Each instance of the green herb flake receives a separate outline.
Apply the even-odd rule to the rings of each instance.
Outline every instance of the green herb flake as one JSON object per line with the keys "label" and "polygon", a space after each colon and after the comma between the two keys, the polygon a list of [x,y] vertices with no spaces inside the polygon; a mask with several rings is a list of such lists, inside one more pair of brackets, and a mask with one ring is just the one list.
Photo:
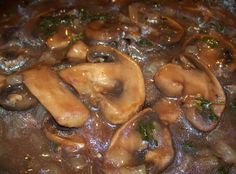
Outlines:
{"label": "green herb flake", "polygon": [[153,135],[153,132],[155,128],[154,122],[152,121],[147,121],[149,122],[144,121],[140,121],[138,129],[140,134],[142,138],[142,140],[147,141],[150,147],[153,148],[157,147],[158,144],[157,139],[156,141]]}
{"label": "green herb flake", "polygon": [[195,100],[195,105],[198,111],[207,115],[209,119],[213,121],[218,119],[217,115],[214,112],[212,108],[212,104],[224,104],[224,102],[222,101],[214,102],[208,101],[210,100],[205,99],[202,97],[196,97]]}
{"label": "green herb flake", "polygon": [[147,39],[143,38],[141,39],[137,42],[136,43],[141,46],[152,46],[152,42]]}
{"label": "green herb flake", "polygon": [[57,30],[58,26],[62,24],[66,25],[70,25],[71,24],[73,19],[74,19],[74,16],[70,16],[66,15],[64,16],[45,16],[41,17],[41,20],[39,22],[39,28],[38,28],[40,32],[42,32],[44,35],[48,37],[49,36],[53,35]]}
{"label": "green herb flake", "polygon": [[182,148],[184,152],[188,152],[188,153],[193,151],[194,150],[194,146],[192,142],[190,141],[186,141],[182,144]]}
{"label": "green herb flake", "polygon": [[85,36],[82,34],[84,33],[78,32],[76,35],[72,36],[71,41],[73,43],[77,42],[79,40],[84,40]]}
{"label": "green herb flake", "polygon": [[107,20],[111,18],[111,16],[107,14],[99,14],[95,15],[92,19],[97,20]]}
{"label": "green herb flake", "polygon": [[210,37],[203,37],[202,40],[204,42],[211,48],[215,48],[219,46],[219,41],[217,39]]}
{"label": "green herb flake", "polygon": [[229,174],[229,167],[222,166],[217,169],[217,174]]}

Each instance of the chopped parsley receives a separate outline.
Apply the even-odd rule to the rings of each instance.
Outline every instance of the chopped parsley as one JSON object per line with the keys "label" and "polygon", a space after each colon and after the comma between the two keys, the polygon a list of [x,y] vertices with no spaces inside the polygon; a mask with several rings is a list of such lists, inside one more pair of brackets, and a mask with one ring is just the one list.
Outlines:
{"label": "chopped parsley", "polygon": [[204,42],[211,48],[215,48],[219,46],[219,41],[217,39],[210,37],[203,37],[202,40]]}
{"label": "chopped parsley", "polygon": [[41,18],[39,22],[39,26],[38,30],[43,34],[44,34],[44,36],[48,37],[54,34],[57,30],[58,26],[62,24],[67,25],[73,24],[72,23],[72,22],[74,18],[74,16],[64,15],[66,16],[45,16],[41,17]]}
{"label": "chopped parsley", "polygon": [[203,98],[204,97],[198,97],[196,98],[195,99],[195,104],[198,111],[202,113],[207,115],[209,119],[213,121],[218,119],[217,115],[214,112],[212,108],[212,104],[224,104],[224,102],[212,102],[208,100]]}
{"label": "chopped parsley", "polygon": [[146,141],[147,142],[148,142],[149,147],[152,148],[156,148],[158,144],[157,139],[156,141],[153,135],[153,131],[155,130],[155,126],[153,121],[146,121],[142,120],[144,121],[140,121],[138,127],[139,132],[142,138],[142,140]]}
{"label": "chopped parsley", "polygon": [[147,39],[143,38],[141,39],[140,40],[136,42],[139,46],[152,46],[152,42]]}
{"label": "chopped parsley", "polygon": [[96,20],[106,20],[111,18],[111,16],[109,14],[105,13],[91,14],[88,10],[82,9],[80,11],[79,17],[81,21],[85,21]]}
{"label": "chopped parsley", "polygon": [[229,172],[229,167],[222,166],[217,169],[217,174],[228,174]]}
{"label": "chopped parsley", "polygon": [[77,34],[71,37],[71,42],[74,43],[78,41],[79,40],[83,40],[85,36],[84,37],[83,33],[79,32]]}
{"label": "chopped parsley", "polygon": [[193,151],[194,150],[194,146],[192,142],[190,141],[185,141],[182,145],[182,147],[183,151],[188,153]]}

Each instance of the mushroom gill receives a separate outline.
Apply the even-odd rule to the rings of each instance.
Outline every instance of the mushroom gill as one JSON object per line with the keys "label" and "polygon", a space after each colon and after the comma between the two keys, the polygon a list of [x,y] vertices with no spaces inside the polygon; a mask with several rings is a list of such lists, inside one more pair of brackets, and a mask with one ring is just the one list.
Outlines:
{"label": "mushroom gill", "polygon": [[158,115],[149,108],[147,108],[139,113],[117,130],[113,137],[109,147],[105,154],[104,159],[105,171],[111,169],[117,169],[122,170],[125,168],[130,168],[141,165],[145,164],[146,168],[148,164],[148,169],[154,172],[159,172],[169,165],[172,160],[174,156],[174,148],[173,150],[171,135],[168,128],[159,120]]}
{"label": "mushroom gill", "polygon": [[84,95],[90,98],[90,100],[97,103],[100,107],[101,111],[104,115],[106,119],[110,122],[114,124],[120,124],[125,122],[130,119],[133,115],[140,107],[143,103],[145,98],[144,83],[143,77],[141,71],[139,67],[131,58],[115,49],[107,46],[98,45],[91,48],[87,55],[87,60],[93,63],[86,63],[74,66],[74,67],[62,70],[60,73],[60,75],[67,83],[71,85],[78,91],[80,95]]}
{"label": "mushroom gill", "polygon": [[24,83],[31,92],[42,104],[52,115],[56,122],[62,126],[69,127],[79,127],[86,121],[89,116],[89,111],[81,101],[67,89],[59,79],[56,73],[52,71],[49,67],[41,66],[36,68],[28,70],[23,73],[24,79]]}

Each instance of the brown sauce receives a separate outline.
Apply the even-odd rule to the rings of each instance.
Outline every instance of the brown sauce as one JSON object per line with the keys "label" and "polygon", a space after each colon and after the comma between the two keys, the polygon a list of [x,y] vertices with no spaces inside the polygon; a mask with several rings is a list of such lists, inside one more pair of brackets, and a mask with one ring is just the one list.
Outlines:
{"label": "brown sauce", "polygon": [[2,0],[0,6],[0,174],[14,174],[19,173],[58,174],[81,173],[86,174],[107,173],[124,174],[141,173],[154,174],[158,173],[169,174],[183,173],[188,174],[208,173],[217,174],[236,174],[236,5],[236,1],[170,0],[152,0],[148,1],[130,0],[94,0],[89,1],[61,0],[57,1],[51,0]]}

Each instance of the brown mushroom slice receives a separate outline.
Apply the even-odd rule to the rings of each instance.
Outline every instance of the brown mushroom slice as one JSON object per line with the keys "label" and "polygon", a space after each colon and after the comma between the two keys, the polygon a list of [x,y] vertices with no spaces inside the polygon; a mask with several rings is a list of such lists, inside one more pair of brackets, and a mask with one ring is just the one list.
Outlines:
{"label": "brown mushroom slice", "polygon": [[147,38],[156,43],[156,42],[163,45],[171,45],[176,43],[180,41],[184,33],[184,30],[182,26],[174,20],[166,16],[162,16],[159,12],[153,10],[139,3],[135,3],[129,6],[129,14],[131,21],[135,23],[140,26],[147,37]]}
{"label": "brown mushroom slice", "polygon": [[117,21],[109,20],[94,20],[89,23],[85,29],[85,35],[89,38],[93,40],[102,41],[106,42],[113,41],[117,40],[121,32],[121,31],[118,24],[117,25]]}
{"label": "brown mushroom slice", "polygon": [[86,121],[89,116],[89,111],[79,99],[68,90],[58,78],[56,73],[52,71],[49,67],[42,66],[23,72],[24,78],[24,83],[31,92],[47,109],[52,115],[57,122],[59,124],[66,127],[79,127]]}
{"label": "brown mushroom slice", "polygon": [[[96,63],[88,63],[78,65],[71,68],[65,69],[60,72],[60,75],[67,83],[72,85],[81,95],[89,96],[91,100],[97,102],[100,107],[101,111],[104,115],[106,119],[110,122],[114,124],[120,124],[125,122],[130,119],[133,115],[140,107],[143,104],[145,97],[143,76],[139,67],[131,58],[115,49],[107,46],[93,46],[88,53],[89,60],[94,62]],[[95,62],[104,61],[101,63],[97,63]]]}
{"label": "brown mushroom slice", "polygon": [[[155,77],[155,83],[158,88],[167,96],[172,97],[185,97],[183,101],[183,108],[186,116],[189,121],[198,129],[204,131],[209,131],[216,127],[217,122],[218,124],[218,119],[222,114],[225,107],[225,95],[223,90],[221,86],[215,76],[204,66],[203,67],[199,62],[198,66],[186,69],[180,65],[174,64],[168,64],[162,67],[159,72],[156,73]],[[202,112],[204,108],[201,108],[203,104],[207,101],[209,102],[209,107],[207,112]],[[215,115],[215,119],[211,121],[211,115]],[[199,103],[200,98],[204,103]]]}
{"label": "brown mushroom slice", "polygon": [[225,69],[229,72],[232,72],[236,70],[236,51],[235,46],[228,41],[222,36],[218,34],[214,33],[210,33],[210,35],[200,34],[195,35],[185,42],[184,47],[184,53],[186,56],[191,57],[198,59],[202,62],[212,70],[217,77],[222,76],[222,72],[223,74]]}
{"label": "brown mushroom slice", "polygon": [[110,145],[104,156],[104,164],[105,168],[117,168],[132,167],[137,166],[141,164],[147,164],[152,165],[152,171],[158,172],[162,170],[169,165],[174,157],[174,148],[173,150],[171,135],[168,129],[159,119],[157,114],[148,108],[142,111],[132,118],[130,120],[117,130],[113,137]]}
{"label": "brown mushroom slice", "polygon": [[43,126],[43,130],[47,138],[56,143],[67,146],[75,146],[80,148],[78,149],[81,149],[85,147],[85,142],[84,138],[77,133],[76,132],[75,130],[71,130],[75,128],[68,128],[62,127],[55,122],[52,118],[50,118],[45,120],[44,121]]}

